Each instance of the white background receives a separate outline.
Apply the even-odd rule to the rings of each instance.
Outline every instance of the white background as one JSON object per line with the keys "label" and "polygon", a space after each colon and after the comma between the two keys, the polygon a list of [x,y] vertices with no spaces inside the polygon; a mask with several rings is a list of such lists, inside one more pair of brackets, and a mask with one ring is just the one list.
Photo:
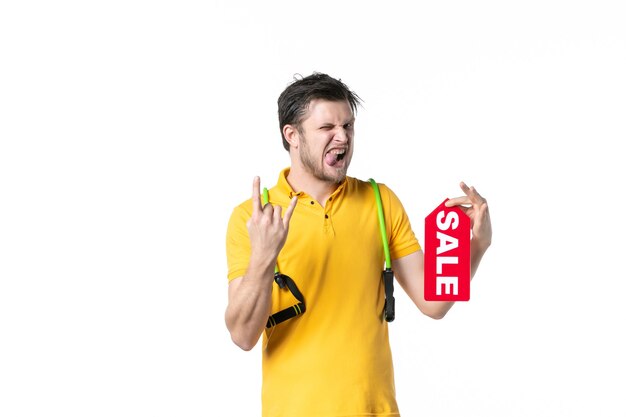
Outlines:
{"label": "white background", "polygon": [[442,322],[421,316],[401,290],[397,291],[397,319],[391,326],[398,401],[404,416],[624,416],[625,358],[624,186],[623,143],[626,138],[626,25],[618,1],[504,1],[395,2],[306,2],[201,1],[3,2],[0,8],[0,406],[1,416],[260,416],[260,344],[251,352],[242,352],[231,342],[223,321],[227,287],[224,240],[231,208],[248,197],[254,174],[271,186],[289,159],[280,142],[275,100],[295,75],[321,71],[342,79],[365,100],[357,120],[356,148],[350,175],[387,183],[403,201],[419,239],[423,239],[423,218],[445,198],[460,195],[459,180],[472,184],[489,200],[494,232],[493,243],[472,285],[472,301],[456,305]]}

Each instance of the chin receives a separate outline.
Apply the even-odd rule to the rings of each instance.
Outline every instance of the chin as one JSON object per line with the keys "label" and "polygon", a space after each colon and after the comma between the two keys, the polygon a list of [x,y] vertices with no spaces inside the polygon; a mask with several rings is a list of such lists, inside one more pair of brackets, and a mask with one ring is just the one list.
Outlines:
{"label": "chin", "polygon": [[339,184],[344,181],[347,175],[347,167],[337,172],[336,170],[333,174],[334,175],[329,175],[328,178],[332,179],[332,180],[335,184]]}
{"label": "chin", "polygon": [[333,182],[337,185],[339,185],[345,180],[346,176],[346,175],[341,176],[343,177],[336,177]]}

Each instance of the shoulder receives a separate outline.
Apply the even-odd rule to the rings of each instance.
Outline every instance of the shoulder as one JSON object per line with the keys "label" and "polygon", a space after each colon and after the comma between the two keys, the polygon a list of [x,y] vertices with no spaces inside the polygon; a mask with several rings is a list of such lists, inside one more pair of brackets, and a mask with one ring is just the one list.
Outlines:
{"label": "shoulder", "polygon": [[234,207],[231,213],[228,223],[228,234],[230,234],[237,230],[241,230],[246,229],[246,224],[252,215],[252,198],[242,202]]}
{"label": "shoulder", "polygon": [[235,206],[233,210],[233,213],[237,212],[238,213],[246,214],[251,217],[252,211],[252,199],[250,198],[246,200]]}
{"label": "shoulder", "polygon": [[347,177],[343,186],[344,188],[343,192],[346,199],[359,207],[364,204],[369,205],[369,203],[375,204],[375,196],[373,188],[369,181],[366,181],[352,177]]}
{"label": "shoulder", "polygon": [[[374,199],[374,188],[371,182],[373,179],[368,179],[367,181],[351,177],[346,177],[347,186],[351,193],[370,196]],[[394,202],[400,202],[397,196],[387,184],[379,182],[376,182],[382,200],[386,203],[390,201]]]}

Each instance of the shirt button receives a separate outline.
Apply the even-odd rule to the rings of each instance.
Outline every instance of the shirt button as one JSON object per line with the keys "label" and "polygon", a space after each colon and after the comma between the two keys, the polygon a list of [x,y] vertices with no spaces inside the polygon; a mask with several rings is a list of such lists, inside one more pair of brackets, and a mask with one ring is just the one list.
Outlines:
{"label": "shirt button", "polygon": [[311,201],[310,204],[313,205],[314,205],[314,201]]}
{"label": "shirt button", "polygon": [[325,218],[327,219],[330,217],[326,214],[325,213]]}

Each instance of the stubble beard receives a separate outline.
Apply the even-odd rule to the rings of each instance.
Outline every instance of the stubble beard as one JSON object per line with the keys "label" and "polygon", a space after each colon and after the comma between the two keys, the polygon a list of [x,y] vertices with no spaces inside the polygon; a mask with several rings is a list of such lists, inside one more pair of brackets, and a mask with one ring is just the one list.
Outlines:
{"label": "stubble beard", "polygon": [[302,133],[301,135],[301,145],[299,154],[301,162],[305,169],[318,180],[335,184],[339,184],[343,182],[346,177],[350,160],[348,159],[350,156],[346,154],[344,166],[341,168],[330,168],[334,173],[334,175],[325,172],[324,167],[324,163],[323,159],[318,165],[312,156],[305,137]]}

